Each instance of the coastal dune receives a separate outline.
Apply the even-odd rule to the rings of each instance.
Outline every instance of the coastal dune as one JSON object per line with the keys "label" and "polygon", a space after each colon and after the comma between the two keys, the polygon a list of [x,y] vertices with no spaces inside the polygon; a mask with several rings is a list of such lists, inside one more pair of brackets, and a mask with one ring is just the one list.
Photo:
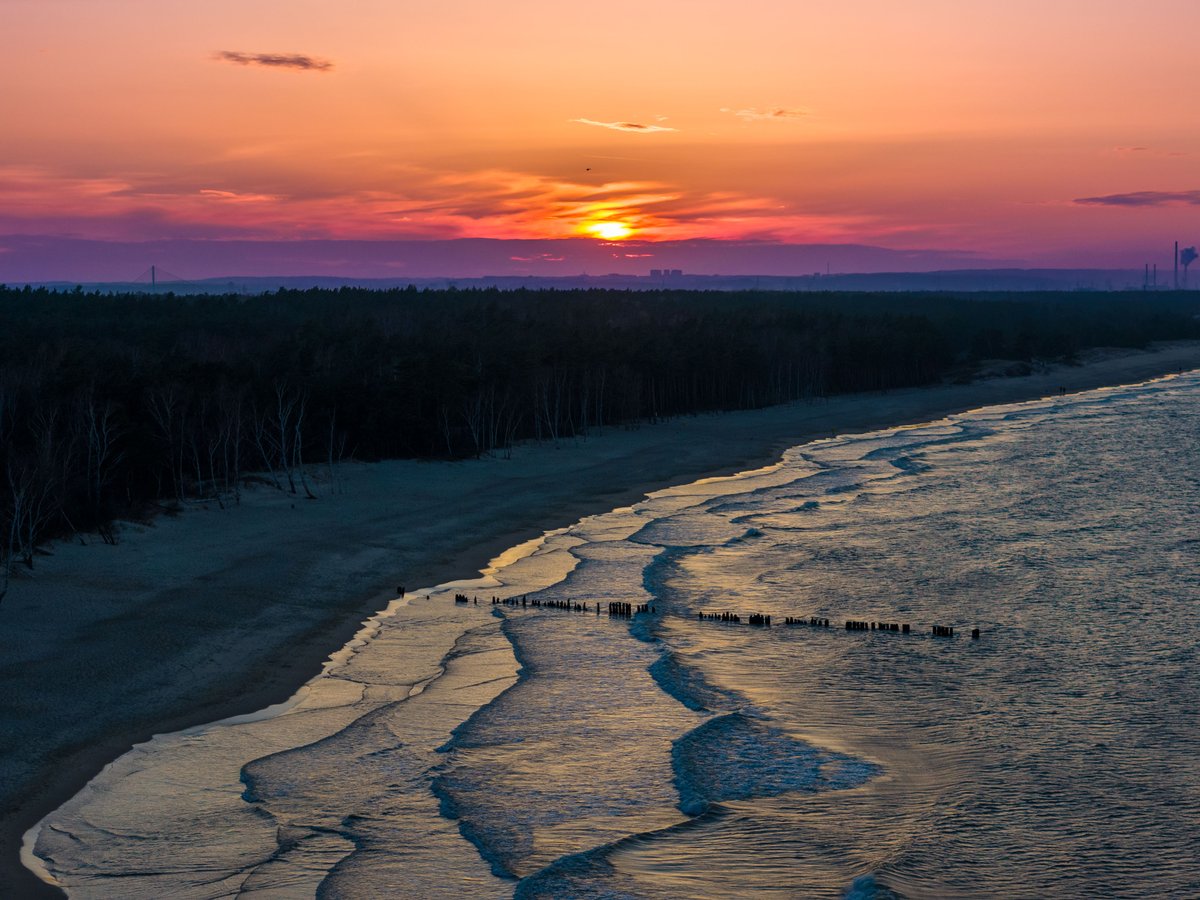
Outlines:
{"label": "coastal dune", "polygon": [[1060,367],[1028,376],[833,399],[748,412],[683,418],[551,444],[518,447],[511,458],[439,463],[407,461],[341,465],[321,482],[314,502],[260,487],[223,510],[212,504],[140,525],[126,524],[115,548],[89,539],[56,545],[29,578],[17,579],[4,603],[0,653],[0,791],[3,795],[1,883],[12,896],[54,893],[18,866],[17,851],[23,832],[81,788],[102,766],[148,736],[251,711],[285,700],[358,630],[363,620],[395,598],[400,583],[412,589],[467,577],[504,549],[590,514],[636,501],[645,491],[772,462],[783,449],[817,437],[932,419],[964,409],[1119,383],[1200,367],[1200,343],[1175,343],[1144,353],[1095,354],[1080,367]]}

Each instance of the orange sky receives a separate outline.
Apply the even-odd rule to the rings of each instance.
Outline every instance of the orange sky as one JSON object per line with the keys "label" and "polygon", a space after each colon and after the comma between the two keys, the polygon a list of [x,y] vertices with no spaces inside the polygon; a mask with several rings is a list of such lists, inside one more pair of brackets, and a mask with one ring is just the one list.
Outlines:
{"label": "orange sky", "polygon": [[949,249],[1052,265],[1138,264],[1149,246],[1200,242],[1200,120],[1191,109],[1200,5],[1182,0],[1027,0],[806,2],[773,0],[571,3],[530,0],[399,3],[394,0],[214,0],[192,5],[147,0],[0,0],[0,232],[133,240],[161,237],[560,237],[612,233],[613,222],[642,239],[739,238]]}

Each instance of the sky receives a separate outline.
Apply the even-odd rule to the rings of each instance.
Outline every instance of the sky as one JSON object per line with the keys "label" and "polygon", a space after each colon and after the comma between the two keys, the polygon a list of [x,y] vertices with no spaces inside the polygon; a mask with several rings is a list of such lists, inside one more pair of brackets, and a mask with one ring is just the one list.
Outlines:
{"label": "sky", "polygon": [[[610,245],[624,267],[653,262],[655,245],[700,239],[743,244],[856,244],[984,263],[997,260],[1035,266],[1131,266],[1170,260],[1171,242],[1200,243],[1200,121],[1193,96],[1200,7],[1194,0],[909,0],[686,0],[579,2],[539,0],[205,0],[0,0],[0,278],[22,269],[20,236],[62,241],[64,255],[81,240],[121,242],[377,241],[385,268],[388,242],[466,238],[591,241]],[[533,274],[555,268],[553,251],[539,259],[512,259],[513,267]],[[303,252],[279,261],[294,274],[307,274]],[[170,264],[186,270],[193,260],[184,252]]]}

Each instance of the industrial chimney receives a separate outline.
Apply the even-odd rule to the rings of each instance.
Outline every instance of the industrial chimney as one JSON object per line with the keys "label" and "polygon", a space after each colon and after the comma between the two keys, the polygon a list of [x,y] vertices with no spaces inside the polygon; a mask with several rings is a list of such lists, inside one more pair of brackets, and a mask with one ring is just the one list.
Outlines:
{"label": "industrial chimney", "polygon": [[1188,274],[1189,266],[1198,258],[1197,247],[1188,247],[1181,251],[1179,257],[1179,261],[1184,267],[1183,287],[1186,289],[1188,285]]}

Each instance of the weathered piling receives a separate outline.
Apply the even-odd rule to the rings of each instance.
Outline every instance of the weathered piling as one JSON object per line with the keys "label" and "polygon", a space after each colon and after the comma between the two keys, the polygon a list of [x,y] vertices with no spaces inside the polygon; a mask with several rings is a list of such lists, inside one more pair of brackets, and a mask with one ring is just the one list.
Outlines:
{"label": "weathered piling", "polygon": [[[542,608],[578,612],[592,612],[591,604],[572,599],[556,600],[528,599],[528,595],[519,597],[503,598],[492,596],[492,605],[500,604],[523,608]],[[861,620],[845,620],[845,631],[878,632],[908,635],[912,633],[912,624]],[[627,618],[642,614],[657,615],[657,608],[650,603],[636,604],[614,600],[606,605],[610,617]],[[830,618],[816,616],[802,617],[788,616],[782,620],[784,625],[831,628]],[[741,624],[744,620],[740,614],[727,611],[712,613],[697,612],[697,620]],[[772,627],[772,615],[752,612],[745,620],[751,627]],[[949,638],[955,637],[953,626],[932,625],[931,636]],[[454,602],[478,604],[478,599],[456,593]],[[971,630],[971,640],[980,640],[980,628]],[[602,610],[601,601],[595,603],[595,614],[600,615]]]}
{"label": "weathered piling", "polygon": [[[848,631],[875,631],[880,632],[909,634],[911,629],[909,624],[869,621],[847,620],[844,627]],[[814,619],[809,622],[828,627],[828,620]]]}

